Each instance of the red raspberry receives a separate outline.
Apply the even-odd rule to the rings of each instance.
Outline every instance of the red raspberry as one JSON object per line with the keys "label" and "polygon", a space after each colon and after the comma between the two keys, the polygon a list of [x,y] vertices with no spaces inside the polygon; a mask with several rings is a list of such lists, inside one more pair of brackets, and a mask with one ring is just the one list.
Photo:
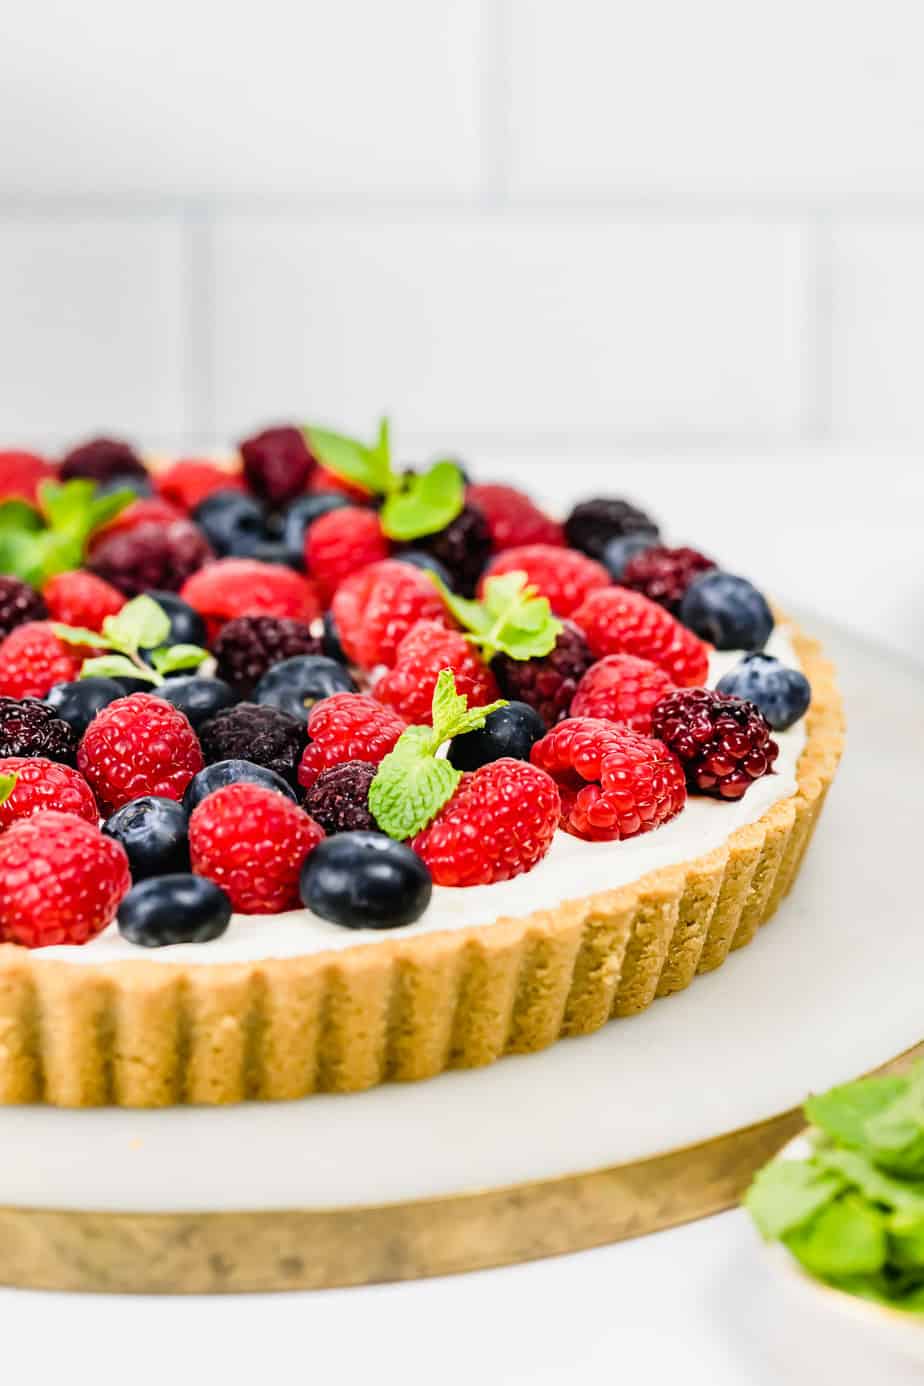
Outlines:
{"label": "red raspberry", "polygon": [[561,827],[572,835],[590,840],[616,840],[632,837],[651,830],[670,820],[683,808],[686,798],[683,770],[675,756],[661,742],[602,720],[580,717],[563,721],[532,748],[531,761],[552,775],[560,789],[562,805]]}
{"label": "red raspberry", "polygon": [[287,567],[246,558],[224,558],[193,574],[182,587],[180,596],[205,618],[212,636],[228,621],[239,616],[264,614],[309,623],[322,613],[315,584]]}
{"label": "red raspberry", "polygon": [[60,682],[71,682],[78,678],[83,660],[93,652],[81,646],[68,645],[59,640],[49,622],[31,621],[15,628],[0,644],[0,694],[21,699],[28,696],[43,698],[53,685]]}
{"label": "red raspberry", "polygon": [[492,576],[520,570],[527,574],[528,581],[547,597],[555,614],[562,618],[570,616],[593,591],[611,586],[611,578],[602,565],[580,553],[546,544],[536,544],[506,550],[491,562],[486,570],[480,586],[483,591],[484,582]]}
{"label": "red raspberry", "polygon": [[226,786],[205,798],[193,812],[188,825],[192,871],[213,881],[227,893],[236,911],[249,914],[270,914],[296,907],[299,902],[299,875],[305,858],[325,836],[318,824],[286,796],[261,786],[241,782]]}
{"label": "red raspberry", "polygon": [[300,429],[290,426],[267,429],[239,444],[245,479],[251,491],[273,507],[285,505],[303,492],[316,463]]}
{"label": "red raspberry", "polygon": [[402,641],[398,649],[394,667],[383,674],[373,686],[373,696],[381,702],[395,709],[408,723],[432,724],[431,704],[436,682],[442,669],[452,669],[457,693],[467,696],[469,707],[478,707],[494,701],[499,695],[494,675],[482,662],[472,645],[461,635],[437,622],[424,620],[416,623]]}
{"label": "red raspberry", "polygon": [[166,700],[144,693],[136,693],[114,701],[99,712],[90,723],[78,748],[77,758],[78,768],[88,781],[105,816],[135,798],[151,794],[179,801],[193,776],[205,766],[199,742],[186,716]]}
{"label": "red raspberry", "polygon": [[569,715],[573,697],[581,679],[594,661],[583,634],[573,622],[565,621],[554,647],[548,655],[527,660],[517,660],[505,654],[496,655],[491,665],[503,694],[507,698],[527,703],[539,713],[548,728]]}
{"label": "red raspberry", "polygon": [[641,734],[651,736],[651,715],[653,707],[664,694],[673,690],[674,685],[668,675],[651,661],[624,654],[609,655],[593,665],[580,681],[571,706],[571,716],[587,717],[620,723]]}
{"label": "red raspberry", "polygon": [[90,541],[88,552],[91,556],[104,540],[115,534],[126,533],[146,524],[154,524],[165,526],[183,518],[183,512],[176,506],[157,497],[141,497],[131,503],[113,519],[94,533]]}
{"label": "red raspberry", "polygon": [[298,783],[308,790],[324,770],[348,761],[360,761],[376,765],[391,751],[407,725],[402,718],[367,695],[345,692],[335,694],[315,704],[309,715],[308,728],[309,742],[302,755],[298,773]]}
{"label": "red raspberry", "polygon": [[332,611],[342,648],[351,661],[367,670],[381,664],[394,665],[398,646],[417,620],[426,619],[448,624],[445,607],[433,584],[424,572],[406,563],[386,559],[372,564],[349,576],[339,585],[332,604]]}
{"label": "red raspberry", "polygon": [[43,588],[43,595],[51,619],[69,626],[77,626],[100,632],[105,618],[118,612],[127,603],[124,595],[102,579],[83,569],[58,574],[50,579]]}
{"label": "red raspberry", "polygon": [[558,547],[565,546],[562,526],[541,511],[525,493],[513,487],[500,484],[475,484],[467,486],[466,501],[481,511],[487,521],[495,553],[506,549],[537,544]]}
{"label": "red raspberry", "polygon": [[661,607],[640,594],[619,586],[592,593],[574,614],[575,621],[584,631],[593,654],[598,658],[611,654],[624,653],[650,660],[667,673],[676,685],[682,687],[702,685],[708,676],[708,647]]}
{"label": "red raspberry", "polygon": [[641,593],[676,615],[683,597],[691,582],[699,575],[716,567],[715,562],[701,553],[689,547],[671,548],[663,546],[653,546],[631,557],[627,563],[620,578],[621,585]]}
{"label": "red raspberry", "polygon": [[44,810],[53,810],[74,815],[97,826],[99,821],[99,812],[93,795],[88,784],[78,772],[69,766],[39,756],[0,758],[0,775],[16,775],[16,783],[10,795],[0,806],[0,833],[15,821]]}
{"label": "red raspberry", "polygon": [[53,465],[37,455],[23,451],[0,451],[0,501],[16,498],[32,503],[36,503],[38,487],[42,481],[56,478],[56,469]]}
{"label": "red raspberry", "polygon": [[549,775],[526,762],[503,757],[463,776],[455,793],[429,826],[414,837],[412,845],[427,865],[436,885],[466,887],[508,880],[532,869],[548,851],[559,821],[561,806],[558,790]]}
{"label": "red raspberry", "polygon": [[733,800],[741,798],[754,780],[772,772],[780,748],[772,738],[770,725],[755,704],[736,697],[701,688],[671,692],[657,703],[652,716],[653,734],[670,747],[683,765],[689,790],[717,798]]}
{"label": "red raspberry", "polygon": [[213,557],[213,552],[201,530],[188,520],[180,519],[166,525],[149,521],[132,528],[109,534],[95,546],[89,566],[94,572],[130,597],[152,590],[178,591],[187,578]]}
{"label": "red raspberry", "polygon": [[382,532],[378,516],[375,512],[350,506],[331,511],[321,516],[309,526],[305,541],[305,561],[307,570],[318,582],[327,605],[342,581],[351,574],[388,556],[390,545]]}
{"label": "red raspberry", "polygon": [[146,480],[147,472],[143,462],[131,446],[122,441],[104,437],[97,437],[72,449],[65,455],[60,464],[59,473],[62,481],[78,478],[91,479],[99,483],[105,482],[117,477],[135,477]]}
{"label": "red raspberry", "polygon": [[332,492],[343,495],[359,504],[366,502],[370,499],[370,494],[366,489],[339,476],[335,473],[322,466],[318,466],[312,474],[307,488],[310,493]]}
{"label": "red raspberry", "polygon": [[47,810],[13,824],[0,837],[0,940],[30,948],[58,945],[81,945],[96,936],[114,919],[118,905],[131,886],[128,858],[122,845],[74,815]]}
{"label": "red raspberry", "polygon": [[185,512],[190,512],[209,495],[218,490],[245,490],[244,480],[237,470],[207,460],[181,459],[154,477],[156,489],[160,497]]}

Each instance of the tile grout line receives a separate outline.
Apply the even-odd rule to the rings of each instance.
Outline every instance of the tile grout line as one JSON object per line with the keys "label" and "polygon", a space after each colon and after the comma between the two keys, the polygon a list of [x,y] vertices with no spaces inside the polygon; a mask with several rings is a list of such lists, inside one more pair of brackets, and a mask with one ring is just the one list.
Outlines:
{"label": "tile grout line", "polygon": [[480,168],[478,209],[483,212],[498,212],[508,208],[510,196],[510,168],[511,158],[510,135],[511,19],[510,0],[481,0],[481,46],[478,99],[480,147]]}

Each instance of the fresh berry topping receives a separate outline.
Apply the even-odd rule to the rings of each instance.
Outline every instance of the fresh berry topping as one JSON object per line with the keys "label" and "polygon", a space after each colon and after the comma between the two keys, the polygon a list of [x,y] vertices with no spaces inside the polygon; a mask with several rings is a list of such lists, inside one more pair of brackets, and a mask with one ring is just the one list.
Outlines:
{"label": "fresh berry topping", "polygon": [[432,881],[429,871],[420,857],[406,845],[374,832],[350,831],[321,842],[309,856],[302,869],[300,888],[302,902],[319,917],[349,928],[384,929],[411,924],[423,914],[432,896]]}
{"label": "fresh berry topping", "polygon": [[106,820],[102,827],[103,833],[121,843],[127,855],[133,881],[137,882],[150,877],[189,870],[188,820],[185,808],[174,800],[156,796],[143,796],[125,804]]}
{"label": "fresh berry topping", "polygon": [[294,427],[286,426],[267,429],[241,443],[240,449],[246,481],[253,493],[275,507],[283,505],[302,493],[316,465],[315,459],[309,450],[302,432]]}
{"label": "fresh berry topping", "polygon": [[48,614],[46,604],[40,593],[28,584],[14,577],[0,575],[0,642],[14,629],[26,623],[42,621]]}
{"label": "fresh berry topping", "polygon": [[131,800],[147,794],[179,800],[188,783],[204,764],[199,742],[188,720],[180,711],[164,700],[146,693],[136,693],[111,703],[100,711],[89,725],[78,748],[78,767],[93,789],[102,810],[107,815]]}
{"label": "fresh berry topping", "polygon": [[265,615],[239,616],[223,626],[214,646],[218,672],[242,697],[248,695],[266,672],[276,664],[298,655],[318,654],[321,648],[321,640],[312,634],[308,625],[302,621]]}
{"label": "fresh berry topping", "polygon": [[229,489],[244,490],[243,478],[233,471],[209,461],[190,459],[184,459],[175,463],[156,477],[157,492],[163,499],[178,507],[181,511],[190,512],[215,491]]}
{"label": "fresh berry topping", "polygon": [[779,749],[771,737],[769,724],[754,703],[702,688],[693,688],[670,693],[660,700],[653,712],[653,733],[673,751],[683,765],[689,791],[724,799],[740,799],[753,781],[771,772]]}
{"label": "fresh berry topping", "polygon": [[253,497],[234,489],[219,489],[210,494],[192,510],[191,518],[201,528],[217,555],[246,557],[252,556],[255,549],[266,537],[266,515],[263,505]]}
{"label": "fresh berry topping", "polygon": [[702,638],[709,641],[719,650],[758,650],[764,646],[773,629],[774,619],[768,604],[763,596],[747,579],[716,570],[703,574],[692,582],[681,603],[680,620]]}
{"label": "fresh berry topping", "polygon": [[579,684],[571,706],[571,716],[594,718],[622,724],[641,734],[650,735],[652,709],[659,699],[675,688],[671,678],[652,661],[625,654],[608,655],[590,667]]}
{"label": "fresh berry topping", "polygon": [[334,472],[322,466],[318,466],[311,476],[308,486],[309,493],[326,494],[337,493],[344,497],[349,503],[362,504],[370,499],[370,492],[365,488],[344,478],[339,476]]}
{"label": "fresh berry topping", "polygon": [[0,757],[28,757],[37,756],[71,765],[75,763],[77,737],[73,729],[49,703],[30,697],[19,700],[0,695]]}
{"label": "fresh berry topping", "polygon": [[377,771],[377,766],[357,759],[333,766],[321,772],[308,791],[304,800],[304,808],[328,835],[362,830],[379,831],[367,804],[369,787]]}
{"label": "fresh berry topping", "polygon": [[44,585],[43,594],[50,618],[54,621],[99,632],[106,617],[117,613],[125,605],[126,599],[122,593],[102,579],[89,572],[78,570],[61,573],[53,577]]}
{"label": "fresh berry topping", "polygon": [[491,577],[516,571],[524,571],[529,581],[549,602],[554,613],[561,618],[569,617],[591,592],[610,586],[610,577],[602,565],[579,553],[547,545],[532,545],[524,547],[506,550],[491,562],[485,574],[485,581]]}
{"label": "fresh berry topping", "polygon": [[72,682],[63,682],[53,685],[44,698],[44,702],[53,708],[57,716],[71,726],[77,738],[82,736],[90,722],[103,707],[126,694],[121,683],[114,679],[105,677],[89,677]]}
{"label": "fresh berry topping", "polygon": [[323,655],[305,655],[291,658],[273,666],[262,678],[254,690],[253,699],[258,704],[280,709],[306,724],[310,711],[317,703],[339,693],[356,691],[356,685],[345,666]]}
{"label": "fresh berry topping", "polygon": [[218,885],[202,876],[184,873],[158,876],[135,885],[121,902],[117,913],[119,933],[131,943],[147,948],[189,943],[208,942],[221,936],[227,928],[232,914],[232,905],[228,896]]}
{"label": "fresh berry topping", "polygon": [[162,643],[166,646],[189,644],[202,647],[206,644],[207,636],[206,625],[200,614],[174,592],[155,590],[146,593],[161,609],[169,620],[169,630]]}
{"label": "fresh berry topping", "polygon": [[634,533],[644,533],[656,540],[658,536],[658,527],[646,513],[623,499],[598,497],[578,504],[571,512],[565,523],[565,536],[570,545],[595,558],[601,558],[605,545],[612,539]]}
{"label": "fresh berry topping", "polygon": [[524,492],[503,484],[479,484],[467,486],[466,501],[479,510],[487,521],[494,553],[511,548],[539,544],[561,547],[564,543],[562,526],[542,512]]}
{"label": "fresh berry topping", "polygon": [[348,660],[340,642],[338,629],[332,611],[328,610],[324,615],[321,642],[321,652],[345,665]]}
{"label": "fresh berry topping", "polygon": [[114,518],[94,532],[89,542],[88,551],[91,557],[97,548],[107,539],[116,534],[130,532],[145,524],[170,525],[175,521],[183,518],[183,511],[163,499],[143,497],[131,503]]}
{"label": "fresh berry topping", "polygon": [[413,847],[429,867],[434,883],[445,886],[470,886],[505,881],[532,869],[550,848],[562,807],[556,785],[545,771],[522,761],[503,757],[463,776],[458,788],[432,822],[413,839]]}
{"label": "fresh berry topping", "polygon": [[589,840],[621,840],[658,828],[682,810],[686,799],[683,770],[675,756],[660,741],[598,719],[581,717],[563,721],[532,749],[532,762],[551,774],[560,789],[562,809],[561,827],[572,835]]}
{"label": "fresh berry topping", "polygon": [[600,556],[600,560],[615,583],[620,581],[629,561],[637,555],[645,552],[656,543],[656,536],[646,531],[613,538],[607,541]]}
{"label": "fresh berry topping", "polygon": [[[8,756],[0,760],[0,774],[7,796],[0,805],[0,833],[12,823],[46,809],[74,815],[94,825],[98,823],[99,813],[90,787],[79,773],[71,767],[43,757],[26,757]],[[12,777],[16,780],[11,789],[7,777]]]}
{"label": "fresh berry topping", "polygon": [[446,624],[445,609],[432,581],[421,571],[407,563],[386,559],[370,565],[346,578],[338,588],[331,608],[336,621],[341,645],[351,662],[367,670],[379,665],[393,666],[401,641],[416,622],[423,619]]}
{"label": "fresh berry topping", "polygon": [[324,770],[347,761],[362,761],[376,766],[391,751],[406,727],[403,719],[367,695],[355,693],[339,693],[315,705],[308,718],[308,743],[302,755],[298,771],[298,782],[308,790]]}
{"label": "fresh berry topping", "polygon": [[147,470],[133,448],[124,442],[101,437],[92,440],[73,449],[65,455],[58,468],[61,481],[83,478],[104,482],[116,477],[136,477],[147,480]]}
{"label": "fresh berry topping", "polygon": [[302,567],[304,563],[306,534],[311,525],[323,515],[335,510],[347,508],[350,503],[344,495],[331,491],[301,496],[287,506],[281,520],[281,536],[289,561],[293,566]]}
{"label": "fresh berry topping", "polygon": [[683,597],[693,580],[701,574],[715,568],[714,560],[689,547],[671,548],[660,546],[652,546],[631,558],[626,565],[621,580],[621,585],[641,593],[676,615]]}
{"label": "fresh berry topping", "polygon": [[249,559],[226,558],[218,561],[192,576],[182,588],[181,597],[204,617],[210,629],[218,630],[224,623],[238,616],[263,614],[309,622],[321,613],[317,590],[313,583],[289,569]]}
{"label": "fresh berry topping", "polygon": [[187,578],[212,558],[212,551],[203,533],[193,524],[185,520],[177,520],[167,525],[151,522],[140,524],[128,531],[112,533],[95,546],[89,562],[90,569],[129,597],[155,589],[175,591],[182,587]]}
{"label": "fresh berry topping", "polygon": [[479,706],[494,701],[498,692],[494,676],[466,638],[435,621],[418,621],[398,646],[395,665],[379,678],[373,688],[374,697],[411,723],[429,724],[431,720],[431,705],[438,677],[442,670],[449,669],[454,674],[457,691],[468,698],[470,705]]}
{"label": "fresh berry topping", "polygon": [[580,681],[593,662],[593,657],[582,632],[572,621],[565,621],[551,652],[545,657],[519,660],[500,653],[491,663],[503,696],[526,703],[537,711],[547,728],[568,716],[574,694]]}
{"label": "fresh berry topping", "polygon": [[55,945],[80,945],[97,935],[113,920],[118,904],[131,886],[128,861],[121,845],[99,833],[97,827],[69,813],[46,811],[11,826],[0,837],[0,940],[31,948]]}
{"label": "fresh berry topping", "polygon": [[43,698],[55,683],[74,681],[79,675],[84,657],[91,652],[81,647],[66,645],[58,639],[50,623],[41,621],[26,623],[15,628],[0,644],[0,694],[16,698],[32,697]]}
{"label": "fresh berry topping", "polygon": [[191,676],[171,677],[156,689],[156,695],[169,702],[187,717],[193,727],[197,731],[204,723],[237,703],[239,695],[221,678]]}
{"label": "fresh berry topping", "polygon": [[242,702],[210,719],[200,729],[202,750],[207,764],[230,760],[245,760],[272,770],[293,785],[301,755],[306,743],[304,722],[277,708]]}
{"label": "fresh berry topping", "polygon": [[492,553],[491,531],[481,510],[467,504],[446,527],[435,533],[415,537],[414,548],[431,554],[449,572],[451,588],[467,597],[473,596],[479,579]]}
{"label": "fresh berry topping", "polygon": [[431,554],[414,548],[409,548],[398,552],[394,557],[396,561],[423,571],[434,574],[447,588],[451,588],[451,576],[443,564]]}
{"label": "fresh berry topping", "polygon": [[788,667],[772,656],[760,652],[747,655],[717,682],[716,691],[753,702],[764,715],[772,729],[778,731],[786,730],[805,715],[811,701],[811,688],[808,680],[801,671]]}
{"label": "fresh berry topping", "polygon": [[58,473],[54,465],[34,454],[21,451],[0,451],[0,501],[16,498],[24,500],[29,504],[36,502],[38,489],[42,481],[54,479]]}
{"label": "fresh berry topping", "polygon": [[305,540],[305,563],[308,571],[317,581],[328,604],[342,581],[351,574],[388,556],[390,546],[382,531],[376,512],[351,506],[330,511],[316,519],[307,532]]}
{"label": "fresh berry topping", "polygon": [[299,901],[299,876],[306,857],[323,840],[323,830],[286,796],[256,785],[241,782],[230,785],[208,796],[192,813],[188,829],[193,872],[213,881],[226,892],[235,910],[251,914],[270,914],[294,907]]}
{"label": "fresh berry topping", "polygon": [[680,687],[702,685],[708,676],[708,651],[704,644],[665,610],[642,595],[618,586],[593,593],[575,613],[574,620],[584,632],[592,654],[597,658],[619,653],[631,654],[655,663]]}
{"label": "fresh berry topping", "polygon": [[291,785],[277,773],[265,767],[243,759],[230,759],[209,764],[191,780],[183,796],[182,804],[188,817],[206,797],[229,784],[244,783],[254,784],[281,793],[296,803],[296,795]]}
{"label": "fresh berry topping", "polygon": [[448,757],[451,764],[462,771],[474,771],[482,766],[505,757],[525,761],[529,761],[532,746],[545,735],[546,727],[538,712],[526,703],[513,701],[486,715],[484,726],[453,738],[449,746]]}

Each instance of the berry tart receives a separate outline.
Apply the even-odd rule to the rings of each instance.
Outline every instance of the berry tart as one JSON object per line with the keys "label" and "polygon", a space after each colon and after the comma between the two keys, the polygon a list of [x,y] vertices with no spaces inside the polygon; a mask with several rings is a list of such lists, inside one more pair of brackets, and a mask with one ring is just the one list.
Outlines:
{"label": "berry tart", "polygon": [[245,440],[229,459],[146,460],[120,440],[94,439],[58,460],[0,452],[0,1102],[141,1106],[294,1098],[423,1077],[543,1047],[645,1009],[750,941],[794,882],[841,752],[843,721],[832,670],[814,642],[772,608],[757,587],[692,546],[665,542],[654,519],[621,496],[584,499],[561,523],[514,487],[472,481],[454,460],[414,470],[394,466],[386,422],[370,443],[314,427],[274,427]]}

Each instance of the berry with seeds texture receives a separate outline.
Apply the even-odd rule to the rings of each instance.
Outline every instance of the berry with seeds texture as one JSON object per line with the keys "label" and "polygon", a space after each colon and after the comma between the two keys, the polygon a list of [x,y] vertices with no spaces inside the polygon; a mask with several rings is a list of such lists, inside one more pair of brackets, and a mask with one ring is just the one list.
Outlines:
{"label": "berry with seeds texture", "polygon": [[559,792],[552,778],[534,764],[504,757],[463,776],[456,791],[432,822],[413,839],[412,846],[429,868],[435,885],[459,887],[489,884],[510,879],[532,869],[548,852],[562,811]]}
{"label": "berry with seeds texture", "polygon": [[565,621],[552,650],[547,656],[518,661],[505,654],[497,654],[491,665],[504,696],[527,704],[535,709],[548,728],[569,715],[572,700],[580,681],[594,660],[583,634],[572,621]]}
{"label": "berry with seeds texture", "polygon": [[440,622],[423,620],[414,625],[399,645],[394,667],[386,671],[375,683],[372,692],[377,700],[392,708],[410,724],[431,724],[431,704],[438,676],[443,669],[450,669],[455,676],[456,691],[468,698],[469,706],[481,706],[496,700],[498,691],[494,675],[484,664],[471,644],[458,632],[447,630]]}
{"label": "berry with seeds texture", "polygon": [[434,620],[446,625],[445,607],[432,582],[423,572],[407,563],[387,559],[373,564],[350,576],[340,583],[331,606],[342,648],[352,662],[367,670],[379,665],[393,666],[400,643],[414,624],[421,619]]}
{"label": "berry with seeds texture", "polygon": [[167,701],[146,693],[135,693],[103,707],[90,723],[79,745],[77,758],[78,768],[90,784],[103,813],[107,816],[132,799],[150,794],[179,801],[190,780],[204,765],[200,744],[187,718]]}
{"label": "berry with seeds texture", "polygon": [[619,586],[614,586],[592,594],[575,613],[574,619],[584,632],[592,653],[597,659],[612,654],[629,654],[652,661],[667,674],[678,687],[702,685],[708,676],[708,648],[664,609],[640,594]]}
{"label": "berry with seeds texture", "polygon": [[773,729],[777,731],[788,729],[806,713],[811,701],[811,687],[808,680],[801,671],[786,666],[775,657],[761,653],[747,655],[717,682],[716,691],[752,701],[762,712]]}
{"label": "berry with seeds texture", "polygon": [[0,756],[41,757],[71,765],[75,762],[77,736],[72,727],[47,702],[28,697],[20,700],[0,695]]}
{"label": "berry with seeds texture", "polygon": [[15,628],[0,644],[0,694],[16,698],[32,697],[43,698],[54,684],[77,680],[84,658],[93,653],[83,647],[66,644],[58,639],[50,623],[41,621],[26,623]]}
{"label": "berry with seeds texture", "polygon": [[547,598],[554,613],[561,618],[568,618],[581,605],[591,592],[611,586],[611,580],[605,568],[600,564],[580,553],[547,545],[532,545],[508,550],[493,559],[485,573],[485,578],[515,571],[525,572],[529,583],[535,586],[541,595]]}
{"label": "berry with seeds texture", "polygon": [[180,519],[165,525],[148,521],[129,530],[112,533],[95,546],[88,565],[91,570],[127,596],[132,597],[154,589],[178,591],[187,579],[213,557],[213,552],[201,530],[189,521]]}
{"label": "berry with seeds texture", "polygon": [[369,809],[368,802],[369,787],[377,772],[377,766],[367,762],[355,760],[332,766],[321,773],[309,789],[304,800],[305,811],[330,835],[352,831],[378,831],[377,825]]}
{"label": "berry with seeds texture", "polygon": [[295,907],[299,901],[299,876],[307,855],[324,839],[323,830],[309,815],[283,795],[257,785],[239,782],[220,789],[203,800],[191,815],[189,826],[190,855],[194,873],[209,879],[225,891],[237,911],[250,914],[269,914]]}
{"label": "berry with seeds texture", "polygon": [[224,558],[193,575],[183,586],[179,595],[203,617],[210,631],[216,634],[223,624],[238,616],[263,614],[308,623],[321,614],[316,584],[287,568],[246,558]]}
{"label": "berry with seeds texture", "polygon": [[302,755],[298,771],[298,783],[309,790],[323,771],[347,761],[361,761],[376,766],[394,747],[407,725],[402,718],[367,695],[347,692],[336,694],[316,704],[309,716],[307,727],[308,743]]}
{"label": "berry with seeds texture", "polygon": [[99,812],[92,792],[83,777],[74,768],[40,756],[30,757],[8,756],[0,759],[0,776],[15,776],[15,783],[0,807],[0,833],[16,821],[46,810],[52,810],[73,815],[96,826],[99,820]]}
{"label": "berry with seeds texture", "polygon": [[54,479],[58,473],[53,464],[34,454],[21,451],[0,451],[0,501],[16,498],[34,504],[37,498],[38,488],[42,481]]}
{"label": "berry with seeds texture", "polygon": [[414,550],[430,553],[450,574],[452,589],[467,597],[473,596],[479,579],[491,555],[493,546],[488,522],[479,509],[467,504],[450,524],[436,533],[421,536],[413,541]]}
{"label": "berry with seeds texture", "polygon": [[572,703],[571,712],[572,717],[589,717],[619,723],[645,735],[651,735],[651,716],[654,705],[675,687],[670,677],[651,661],[624,654],[605,656],[590,668],[579,685]]}
{"label": "berry with seeds texture", "polygon": [[305,539],[305,564],[308,571],[319,584],[326,604],[330,602],[341,582],[351,574],[387,557],[390,549],[389,542],[382,532],[378,515],[370,510],[349,506],[329,511],[315,520],[307,531]]}
{"label": "berry with seeds texture", "polygon": [[78,570],[56,574],[42,588],[50,619],[63,624],[101,632],[105,618],[118,613],[126,603],[125,596],[104,580],[87,571]]}
{"label": "berry with seeds texture", "polygon": [[599,497],[580,503],[572,510],[565,523],[565,536],[570,545],[595,558],[601,558],[606,544],[613,539],[637,532],[650,535],[655,542],[658,537],[658,526],[646,513],[623,499]]}
{"label": "berry with seeds texture", "polygon": [[8,576],[0,576],[0,642],[13,630],[27,622],[41,622],[48,614],[47,607],[40,593],[26,583],[14,577]]}
{"label": "berry with seeds texture", "polygon": [[294,785],[299,761],[306,744],[305,726],[301,721],[278,708],[243,702],[218,714],[202,725],[200,732],[202,751],[207,764],[228,761],[244,760],[273,771]]}
{"label": "berry with seeds texture", "polygon": [[552,775],[560,790],[562,807],[561,827],[568,833],[587,840],[613,841],[633,837],[661,826],[681,811],[687,798],[683,770],[675,755],[662,742],[603,720],[579,717],[562,722],[533,747],[532,762]]}
{"label": "berry with seeds texture", "polygon": [[62,481],[78,478],[92,479],[100,484],[115,478],[136,477],[140,480],[147,480],[148,473],[143,463],[131,446],[121,441],[100,437],[72,449],[60,462],[59,474]]}
{"label": "berry with seeds texture", "polygon": [[127,533],[146,524],[165,526],[183,518],[183,512],[177,507],[164,500],[158,498],[141,497],[131,503],[109,522],[94,532],[89,542],[88,552],[91,557],[104,541],[114,535]]}
{"label": "berry with seeds texture", "polygon": [[481,512],[487,522],[494,553],[510,548],[539,544],[561,547],[565,544],[562,526],[541,511],[525,493],[513,487],[500,484],[475,484],[467,486],[466,501]]}
{"label": "berry with seeds texture", "polygon": [[208,460],[182,459],[157,475],[155,482],[159,496],[184,512],[190,512],[216,490],[244,490],[244,479],[236,472]]}
{"label": "berry with seeds texture", "polygon": [[653,709],[653,734],[670,747],[683,766],[690,791],[717,798],[733,800],[741,798],[754,781],[771,772],[779,750],[766,719],[754,703],[702,688],[695,688],[668,693]]}
{"label": "berry with seeds texture", "polygon": [[301,431],[291,425],[268,429],[242,442],[240,448],[245,479],[252,492],[273,507],[284,505],[304,491],[316,463]]}
{"label": "berry with seeds texture", "polygon": [[621,585],[641,593],[676,615],[687,589],[697,576],[716,567],[714,561],[690,547],[670,548],[662,546],[653,546],[630,558],[620,579]]}
{"label": "berry with seeds texture", "polygon": [[765,597],[746,579],[716,569],[698,577],[690,585],[681,603],[680,618],[686,626],[720,650],[761,650],[773,631],[774,619]]}
{"label": "berry with seeds texture", "polygon": [[302,621],[266,615],[250,615],[235,618],[223,626],[213,647],[219,675],[243,696],[249,694],[266,672],[276,664],[294,656],[321,653],[321,639],[312,634],[308,625]]}

